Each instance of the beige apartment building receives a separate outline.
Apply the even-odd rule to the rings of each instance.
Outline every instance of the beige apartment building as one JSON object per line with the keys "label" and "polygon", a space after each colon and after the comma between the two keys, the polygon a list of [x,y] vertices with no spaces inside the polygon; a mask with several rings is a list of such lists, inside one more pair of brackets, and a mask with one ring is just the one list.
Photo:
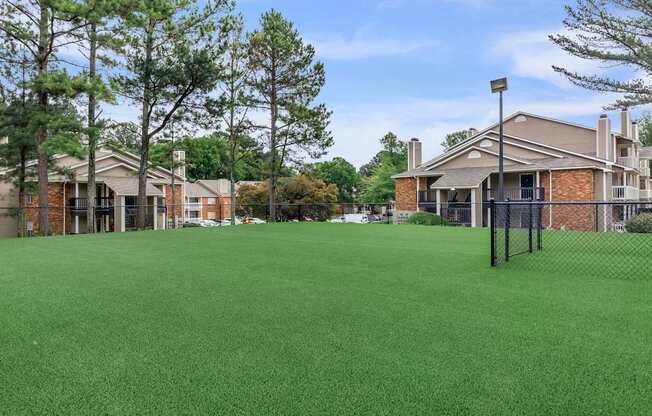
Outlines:
{"label": "beige apartment building", "polygon": [[[505,197],[514,200],[577,201],[652,201],[652,182],[650,178],[650,161],[652,157],[652,147],[643,147],[639,141],[637,124],[631,121],[629,112],[625,110],[619,114],[621,130],[613,133],[610,118],[605,114],[599,116],[595,128],[518,111],[504,120],[504,143]],[[471,137],[428,161],[422,162],[421,143],[417,138],[409,141],[408,170],[395,176],[396,210],[400,212],[429,211],[444,215],[452,222],[475,227],[487,226],[489,221],[488,200],[495,198],[498,181],[498,125],[494,124],[480,131],[476,131]],[[619,228],[633,213],[630,208],[624,206],[604,215],[600,222],[603,229]],[[567,224],[567,209],[553,208],[546,211],[543,220],[545,226],[554,228],[559,224]],[[589,228],[578,223],[577,229]]]}
{"label": "beige apartment building", "polygon": [[[122,232],[136,228],[136,213],[137,205],[139,157],[128,152],[112,148],[104,148],[96,153],[96,229],[102,232]],[[51,234],[78,234],[85,233],[87,229],[87,189],[88,161],[72,156],[63,154],[54,156],[49,178],[49,191],[48,212]],[[171,226],[173,209],[172,204],[172,172],[161,168],[153,167],[148,169],[146,193],[147,197],[147,209],[146,226],[151,229],[164,229]],[[17,236],[18,218],[14,209],[18,206],[18,194],[12,182],[0,181],[0,237]],[[27,193],[25,203],[25,230],[28,235],[40,235],[38,212],[40,206],[37,194]],[[176,212],[178,217],[182,223],[184,219],[183,205],[186,183],[185,168],[181,167],[175,171]],[[184,151],[175,151],[176,160],[183,160],[185,156]],[[0,169],[0,177],[4,176],[10,169]],[[32,161],[27,165],[34,166],[37,161]]]}

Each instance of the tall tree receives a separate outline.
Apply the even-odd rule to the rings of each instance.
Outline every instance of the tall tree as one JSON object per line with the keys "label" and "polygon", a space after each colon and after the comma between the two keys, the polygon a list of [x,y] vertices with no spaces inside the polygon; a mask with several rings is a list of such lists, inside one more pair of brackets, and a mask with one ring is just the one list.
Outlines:
{"label": "tall tree", "polygon": [[621,66],[630,68],[635,76],[620,80],[601,75],[582,74],[559,66],[553,66],[554,70],[564,75],[574,84],[594,91],[624,93],[623,98],[616,101],[609,109],[624,108],[652,103],[652,85],[650,81],[652,74],[652,7],[648,0],[577,0],[576,6],[565,6],[567,15],[563,25],[572,34],[559,34],[550,36],[551,41],[570,54],[585,59],[597,61],[609,66]]}
{"label": "tall tree", "polygon": [[278,173],[285,160],[299,152],[304,152],[315,158],[324,154],[325,150],[332,145],[333,139],[328,128],[330,113],[323,104],[312,105],[325,83],[324,67],[322,63],[315,61],[315,50],[311,45],[305,44],[291,22],[287,20],[278,11],[272,10],[263,14],[260,21],[260,28],[249,35],[249,63],[252,73],[250,83],[255,95],[255,104],[258,109],[267,113],[269,122],[257,127],[263,134],[269,153],[269,196],[270,218],[273,222],[276,218],[276,193]]}
{"label": "tall tree", "polygon": [[440,144],[443,149],[448,149],[462,142],[468,138],[472,136],[472,130],[470,129],[455,131],[446,135],[444,139]]}
{"label": "tall tree", "polygon": [[387,132],[379,141],[382,147],[382,148],[372,159],[372,160],[360,168],[359,172],[362,177],[369,177],[373,175],[375,170],[382,164],[387,161],[395,166],[407,166],[407,144],[399,139],[393,132]]}
{"label": "tall tree", "polygon": [[217,112],[214,108],[211,113],[220,112],[222,115],[221,119],[224,124],[229,144],[228,165],[230,184],[231,212],[231,224],[235,226],[237,205],[237,194],[235,186],[236,178],[236,166],[241,158],[250,157],[254,149],[251,145],[256,143],[245,139],[251,128],[252,124],[249,118],[249,113],[253,105],[249,82],[251,71],[248,65],[247,58],[248,45],[243,30],[244,20],[242,15],[226,15],[220,23],[223,53],[222,59],[223,73],[220,85],[223,92],[217,102]]}
{"label": "tall tree", "polygon": [[0,137],[3,141],[0,145],[0,166],[16,168],[7,170],[0,180],[13,183],[18,191],[16,212],[17,220],[17,236],[22,237],[25,231],[25,213],[24,209],[28,190],[28,183],[26,179],[31,173],[26,162],[36,157],[36,147],[33,117],[35,110],[35,104],[28,89],[33,70],[29,57],[24,48],[20,48],[16,51],[5,50],[0,52],[1,75],[0,80]]}
{"label": "tall tree", "polygon": [[163,131],[174,116],[184,120],[189,118],[180,116],[181,113],[191,113],[203,107],[207,94],[213,90],[219,76],[218,60],[219,48],[214,37],[216,30],[212,17],[225,5],[226,0],[217,0],[198,8],[196,0],[146,0],[139,3],[140,7],[126,19],[122,33],[126,43],[123,56],[126,72],[114,78],[119,94],[140,106],[140,158],[136,224],[142,230],[145,226],[147,198],[146,194],[147,172],[149,164],[149,147],[154,137]]}
{"label": "tall tree", "polygon": [[322,179],[325,183],[336,185],[338,190],[338,201],[343,202],[353,202],[357,196],[357,192],[360,186],[360,177],[355,167],[349,162],[343,158],[339,157],[335,157],[330,161],[318,162],[311,164],[304,165],[304,170],[305,174],[314,179]]}
{"label": "tall tree", "polygon": [[[96,189],[95,154],[100,142],[101,132],[106,123],[99,119],[98,102],[104,100],[113,102],[114,98],[98,69],[98,63],[103,63],[108,66],[114,66],[114,62],[108,57],[106,52],[114,51],[120,47],[120,39],[113,35],[115,27],[108,23],[110,19],[115,23],[119,8],[110,0],[87,0],[89,7],[83,19],[88,25],[80,34],[80,43],[87,48],[87,60],[88,64],[87,73],[90,86],[87,92],[87,114],[86,145],[88,165],[87,176],[87,233],[96,233],[95,207],[96,203]],[[130,3],[124,1],[122,13],[129,13]]]}
{"label": "tall tree", "polygon": [[639,128],[639,139],[643,146],[652,146],[652,114],[646,113],[638,120]]}
{"label": "tall tree", "polygon": [[65,116],[67,112],[52,112],[49,105],[53,95],[72,96],[81,92],[85,83],[71,77],[64,71],[53,67],[57,62],[57,52],[69,45],[78,41],[73,35],[89,24],[79,18],[86,13],[86,5],[72,0],[15,0],[0,2],[0,47],[15,51],[19,45],[27,51],[36,72],[36,77],[32,85],[35,96],[37,114],[33,117],[38,121],[35,137],[38,148],[38,163],[39,225],[41,234],[49,234],[48,159],[47,144],[50,124],[65,124],[69,121],[56,119]]}

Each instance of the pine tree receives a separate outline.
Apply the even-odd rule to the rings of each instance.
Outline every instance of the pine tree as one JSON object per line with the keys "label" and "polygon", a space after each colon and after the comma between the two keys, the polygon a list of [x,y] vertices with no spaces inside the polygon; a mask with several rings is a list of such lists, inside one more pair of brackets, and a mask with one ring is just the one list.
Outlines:
{"label": "pine tree", "polygon": [[57,61],[57,52],[69,45],[78,42],[74,35],[89,24],[79,18],[86,12],[86,5],[72,0],[17,0],[0,2],[0,47],[9,50],[16,50],[19,46],[26,51],[36,72],[30,88],[34,94],[36,106],[33,118],[37,125],[35,135],[38,163],[37,167],[40,234],[49,235],[48,177],[49,147],[48,140],[53,127],[72,126],[76,120],[64,118],[72,115],[67,111],[53,111],[52,101],[58,98],[68,98],[76,96],[87,88],[85,80],[78,77],[72,77],[64,70],[56,68]]}
{"label": "pine tree", "polygon": [[269,165],[269,198],[270,218],[273,222],[276,218],[276,193],[278,174],[286,159],[299,150],[315,158],[321,156],[333,142],[331,134],[327,129],[331,112],[322,104],[312,105],[325,83],[325,75],[323,63],[315,61],[315,50],[311,45],[305,44],[291,22],[287,21],[278,11],[272,10],[262,15],[259,29],[249,35],[249,64],[252,70],[251,85],[255,95],[255,104],[257,109],[268,113],[269,120],[268,124],[256,126],[262,132],[270,154]]}
{"label": "pine tree", "polygon": [[636,76],[622,81],[606,76],[581,74],[562,67],[553,66],[554,70],[564,75],[574,84],[594,91],[624,93],[623,98],[616,101],[609,109],[632,107],[652,103],[652,85],[649,80],[652,75],[652,7],[649,1],[643,0],[578,0],[575,6],[565,6],[567,16],[564,22],[565,29],[576,36],[564,34],[550,36],[551,41],[570,54],[585,59],[598,61],[605,65],[626,67],[633,70]]}
{"label": "pine tree", "polygon": [[140,158],[136,224],[139,229],[144,229],[147,203],[146,191],[147,171],[149,163],[149,147],[155,136],[163,131],[174,116],[180,113],[190,113],[203,107],[207,93],[213,90],[219,76],[219,71],[216,65],[219,49],[214,38],[216,28],[212,19],[225,5],[226,0],[220,0],[198,9],[195,0],[146,0],[139,3],[139,9],[128,15],[121,35],[126,43],[123,57],[127,72],[114,77],[118,93],[141,107],[140,122]]}

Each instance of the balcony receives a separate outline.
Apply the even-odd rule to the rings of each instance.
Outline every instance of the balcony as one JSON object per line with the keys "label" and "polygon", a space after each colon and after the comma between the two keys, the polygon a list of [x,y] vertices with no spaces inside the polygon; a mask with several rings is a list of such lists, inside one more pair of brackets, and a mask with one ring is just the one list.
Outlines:
{"label": "balcony", "polygon": [[641,189],[640,192],[640,200],[646,200],[644,201],[652,200],[652,190],[648,189]]}
{"label": "balcony", "polygon": [[650,177],[650,170],[649,161],[647,160],[643,160],[640,162],[639,175],[645,177]]}
{"label": "balcony", "polygon": [[189,211],[200,211],[202,208],[202,204],[198,202],[187,202],[185,205],[185,209]]}
{"label": "balcony", "polygon": [[[517,201],[528,200],[536,200],[540,201],[545,200],[545,189],[542,187],[533,187],[529,188],[504,188],[504,196],[505,200]],[[487,189],[485,193],[485,202],[493,199],[498,200],[498,189]]]}
{"label": "balcony", "polygon": [[617,164],[623,166],[630,168],[637,169],[641,168],[640,167],[640,166],[638,158],[637,158],[629,156],[627,157],[618,157],[617,160]]}
{"label": "balcony", "polygon": [[437,201],[437,190],[426,190],[424,191],[418,191],[418,199],[419,203],[436,203]]}
{"label": "balcony", "polygon": [[[113,198],[107,197],[101,197],[96,199],[95,207],[95,211],[96,215],[113,215],[114,209],[114,202]],[[88,206],[88,198],[69,198],[69,208],[72,214],[78,216],[82,215],[86,215]]]}
{"label": "balcony", "polygon": [[639,200],[639,189],[635,187],[627,186],[612,186],[612,200]]}

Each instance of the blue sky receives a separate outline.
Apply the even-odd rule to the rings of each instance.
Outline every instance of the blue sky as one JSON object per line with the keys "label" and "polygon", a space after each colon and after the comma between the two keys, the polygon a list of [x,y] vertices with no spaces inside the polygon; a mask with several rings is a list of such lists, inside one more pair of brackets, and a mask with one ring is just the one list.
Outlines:
{"label": "blue sky", "polygon": [[[520,110],[594,126],[604,105],[609,104],[614,97],[585,91],[573,86],[552,71],[551,64],[565,65],[575,69],[601,73],[607,70],[596,63],[577,60],[560,51],[547,40],[547,35],[561,31],[565,2],[548,0],[239,0],[237,9],[244,14],[249,31],[256,27],[261,13],[274,7],[294,22],[303,37],[315,46],[326,67],[327,83],[319,99],[333,110],[331,129],[336,140],[327,157],[342,156],[358,166],[368,161],[380,148],[378,140],[386,131],[393,131],[401,138],[419,137],[424,143],[424,158],[430,158],[441,150],[439,145],[446,133],[468,127],[483,128],[497,120],[497,98],[489,92],[489,80],[503,76],[509,77],[510,89],[505,97],[507,114]],[[118,119],[122,113],[127,118],[134,115],[127,107],[114,111]],[[613,129],[618,129],[618,117],[611,113]]]}

